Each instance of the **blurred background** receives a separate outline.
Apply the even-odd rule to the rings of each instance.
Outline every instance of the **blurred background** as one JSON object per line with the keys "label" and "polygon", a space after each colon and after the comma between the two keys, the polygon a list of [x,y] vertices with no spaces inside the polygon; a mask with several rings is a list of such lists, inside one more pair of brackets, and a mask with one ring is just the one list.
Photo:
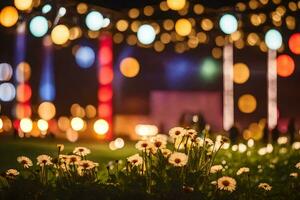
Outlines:
{"label": "blurred background", "polygon": [[82,139],[112,140],[118,137],[134,139],[144,136],[165,133],[172,127],[178,125],[196,128],[202,130],[208,123],[212,132],[223,133],[234,126],[239,129],[239,135],[245,139],[253,138],[257,140],[262,139],[265,126],[270,131],[275,128],[284,133],[288,132],[289,123],[297,135],[300,112],[300,95],[297,91],[300,85],[299,58],[300,50],[299,15],[300,1],[261,0],[239,1],[179,1],[178,5],[174,1],[144,0],[123,1],[119,0],[104,1],[98,0],[81,1],[59,0],[1,0],[0,5],[0,71],[1,135],[12,135],[16,137],[50,137],[67,139],[72,142]]}

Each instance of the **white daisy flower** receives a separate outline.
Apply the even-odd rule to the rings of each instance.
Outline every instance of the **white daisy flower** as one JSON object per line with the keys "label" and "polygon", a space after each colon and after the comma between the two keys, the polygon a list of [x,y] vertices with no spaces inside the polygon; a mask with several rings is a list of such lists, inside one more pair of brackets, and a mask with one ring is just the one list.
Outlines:
{"label": "white daisy flower", "polygon": [[127,158],[128,163],[129,162],[134,166],[138,166],[143,164],[143,159],[139,154],[135,154]]}
{"label": "white daisy flower", "polygon": [[13,178],[19,175],[19,172],[15,169],[8,169],[5,174],[6,174],[6,176],[10,177],[8,178]]}
{"label": "white daisy flower", "polygon": [[292,172],[294,173],[290,173],[290,176],[296,178],[298,177],[298,173],[296,172]]}
{"label": "white daisy flower", "polygon": [[68,163],[67,162],[69,156],[68,155],[60,154],[59,157],[60,162],[64,163]]}
{"label": "white daisy flower", "polygon": [[76,147],[73,151],[73,153],[79,156],[85,156],[91,153],[90,149],[89,149],[85,147]]}
{"label": "white daisy flower", "polygon": [[197,131],[196,131],[193,129],[190,129],[186,130],[185,136],[186,135],[189,137],[193,138],[197,136]]}
{"label": "white daisy flower", "polygon": [[142,141],[138,141],[135,146],[136,148],[137,149],[142,151],[144,150],[148,150],[152,147],[152,143],[150,141],[146,140],[140,140]]}
{"label": "white daisy flower", "polygon": [[167,149],[161,149],[161,151],[164,157],[166,158],[170,156],[172,152],[171,150]]}
{"label": "white daisy flower", "polygon": [[212,186],[213,185],[217,185],[217,181],[211,181]]}
{"label": "white daisy flower", "polygon": [[250,172],[250,169],[247,167],[243,167],[239,169],[236,174],[239,176],[240,175],[244,173],[246,173]]}
{"label": "white daisy flower", "polygon": [[204,140],[202,138],[198,137],[195,139],[196,146],[197,145],[199,147],[203,147],[204,143]]}
{"label": "white daisy flower", "polygon": [[295,142],[292,144],[292,148],[295,150],[299,150],[300,148],[300,142]]}
{"label": "white daisy flower", "polygon": [[210,173],[213,174],[214,174],[222,170],[223,168],[223,166],[221,165],[215,165],[210,168]]}
{"label": "white daisy flower", "polygon": [[298,169],[300,169],[300,162],[299,162],[294,166]]}
{"label": "white daisy flower", "polygon": [[233,192],[236,188],[236,180],[231,177],[225,176],[222,177],[217,180],[217,185],[219,190],[225,190],[231,192]]}
{"label": "white daisy flower", "polygon": [[73,165],[77,165],[80,160],[81,162],[81,157],[76,155],[69,155],[67,158],[67,164]]}
{"label": "white daisy flower", "polygon": [[171,164],[177,167],[182,167],[186,165],[188,160],[188,156],[186,154],[178,152],[175,152],[171,154],[168,160],[170,164]]}
{"label": "white daisy flower", "polygon": [[214,144],[214,142],[209,138],[205,138],[206,147],[207,146],[213,146]]}
{"label": "white daisy flower", "polygon": [[258,188],[263,189],[266,191],[270,191],[272,188],[268,183],[260,183],[258,186]]}
{"label": "white daisy flower", "polygon": [[62,144],[57,144],[57,147],[61,153],[64,149],[64,145]]}
{"label": "white daisy flower", "polygon": [[78,162],[79,167],[82,167],[82,169],[87,170],[93,169],[95,166],[94,162],[89,160],[82,160]]}
{"label": "white daisy flower", "polygon": [[31,160],[32,159],[27,158],[29,157],[23,156],[19,156],[18,158],[17,156],[17,160],[24,168],[28,168],[32,166],[33,166],[33,164]]}
{"label": "white daisy flower", "polygon": [[167,142],[164,138],[160,137],[153,137],[152,136],[151,141],[154,147],[158,149],[162,149],[166,148]]}
{"label": "white daisy flower", "polygon": [[180,137],[184,137],[182,136],[186,135],[186,129],[185,129],[181,127],[175,127],[171,129],[170,129],[169,133],[170,137],[174,139]]}
{"label": "white daisy flower", "polygon": [[52,158],[50,156],[46,155],[39,155],[37,158],[37,165],[42,166],[52,165],[52,161],[51,163]]}

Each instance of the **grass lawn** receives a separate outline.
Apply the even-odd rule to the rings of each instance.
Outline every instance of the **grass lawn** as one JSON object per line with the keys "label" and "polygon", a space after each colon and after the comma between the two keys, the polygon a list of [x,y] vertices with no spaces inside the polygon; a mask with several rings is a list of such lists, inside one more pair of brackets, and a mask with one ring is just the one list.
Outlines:
{"label": "grass lawn", "polygon": [[108,148],[108,143],[93,142],[83,142],[71,143],[67,141],[62,141],[47,139],[15,139],[3,137],[0,140],[0,173],[10,168],[19,168],[20,166],[16,160],[17,157],[22,155],[27,156],[36,162],[36,156],[41,154],[56,155],[57,153],[57,149],[56,144],[60,143],[64,144],[65,148],[64,153],[66,154],[73,151],[74,148],[78,146],[83,146],[91,149],[92,153],[87,158],[97,162],[98,162],[102,165],[112,160],[123,159],[128,156],[136,152],[133,143],[127,142],[123,149],[113,151]]}

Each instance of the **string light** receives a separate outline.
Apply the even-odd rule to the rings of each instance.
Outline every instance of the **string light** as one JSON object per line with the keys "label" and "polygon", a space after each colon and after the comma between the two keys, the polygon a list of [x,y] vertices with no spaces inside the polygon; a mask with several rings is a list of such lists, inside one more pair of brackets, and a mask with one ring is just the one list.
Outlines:
{"label": "string light", "polygon": [[153,26],[147,24],[143,24],[145,25],[140,26],[137,33],[137,37],[140,43],[145,44],[143,45],[148,45],[152,43],[155,39],[156,34],[154,29]]}
{"label": "string light", "polygon": [[42,37],[47,33],[48,29],[48,22],[46,18],[42,16],[36,16],[30,21],[29,25],[29,29],[32,35],[34,35],[36,37]]}
{"label": "string light", "polygon": [[8,7],[5,7],[1,10],[0,15],[0,22],[3,26],[7,27],[11,27],[17,23],[19,16],[18,12],[15,8],[11,6],[6,6]]}
{"label": "string light", "polygon": [[238,28],[238,24],[237,20],[233,15],[229,14],[226,14],[222,16],[219,23],[220,25],[221,30],[226,34],[230,34],[234,33],[237,29]]}
{"label": "string light", "polygon": [[66,43],[68,41],[70,34],[68,27],[64,25],[58,25],[55,27],[54,28],[51,33],[51,38],[53,42],[54,43],[58,45],[62,45]]}

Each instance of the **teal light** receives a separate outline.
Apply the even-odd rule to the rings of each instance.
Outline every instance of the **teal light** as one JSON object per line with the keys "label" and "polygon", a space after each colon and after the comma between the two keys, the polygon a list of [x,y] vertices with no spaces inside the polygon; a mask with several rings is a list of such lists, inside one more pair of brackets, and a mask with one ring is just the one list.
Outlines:
{"label": "teal light", "polygon": [[268,48],[274,50],[276,50],[280,48],[282,44],[282,37],[279,31],[278,31],[274,29],[271,29],[266,33],[265,38],[265,42]]}
{"label": "teal light", "polygon": [[204,81],[210,82],[214,81],[219,76],[220,72],[220,68],[219,63],[215,60],[209,57],[210,58],[205,58],[201,63],[199,67],[199,71],[201,79],[206,80]]}
{"label": "teal light", "polygon": [[46,14],[51,11],[52,7],[50,4],[47,4],[43,6],[42,9],[42,13],[45,14]]}
{"label": "teal light", "polygon": [[103,25],[103,21],[104,19],[102,14],[97,11],[92,11],[88,13],[85,20],[86,24],[89,29],[93,31],[97,31],[101,29]]}
{"label": "teal light", "polygon": [[30,22],[29,26],[30,32],[31,32],[33,36],[38,37],[42,37],[47,33],[48,29],[48,22],[46,18],[42,16],[37,16],[33,18],[32,19]]}
{"label": "teal light", "polygon": [[137,33],[137,37],[140,43],[145,44],[143,45],[148,45],[152,43],[155,39],[156,35],[154,28],[151,25],[145,24],[141,26],[140,26]]}
{"label": "teal light", "polygon": [[238,26],[238,24],[237,20],[233,15],[229,14],[226,14],[222,16],[219,23],[221,29],[225,34],[229,34],[233,33],[237,30]]}

